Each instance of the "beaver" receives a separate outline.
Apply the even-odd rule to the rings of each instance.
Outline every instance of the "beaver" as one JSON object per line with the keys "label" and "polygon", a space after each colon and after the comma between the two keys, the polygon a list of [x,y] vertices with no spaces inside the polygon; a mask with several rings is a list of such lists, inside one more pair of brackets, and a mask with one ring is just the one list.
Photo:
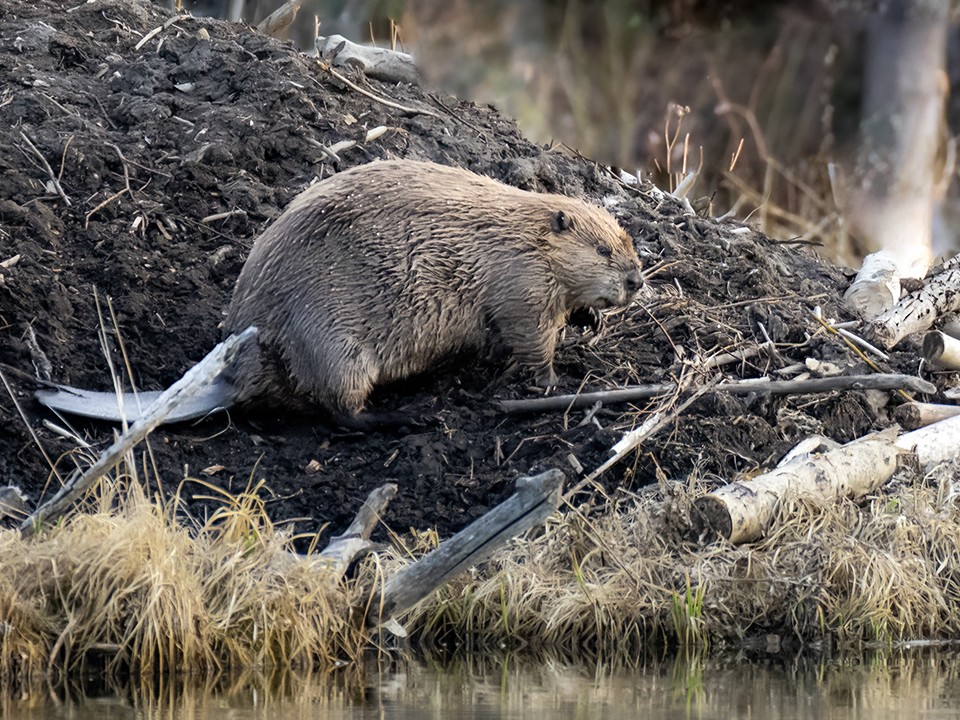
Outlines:
{"label": "beaver", "polygon": [[[640,261],[630,237],[606,210],[571,197],[520,190],[466,170],[421,161],[389,159],[344,170],[305,189],[257,239],[239,275],[223,328],[230,335],[257,326],[258,340],[249,344],[217,385],[171,419],[178,421],[237,404],[316,405],[345,425],[356,423],[374,387],[428,371],[446,357],[479,352],[528,372],[541,387],[557,384],[553,361],[558,332],[569,316],[627,304],[641,285]],[[120,420],[116,397],[66,389],[83,395],[64,399],[71,392],[39,391],[41,403],[73,413],[86,404],[94,418]],[[126,401],[127,417],[135,404]]]}

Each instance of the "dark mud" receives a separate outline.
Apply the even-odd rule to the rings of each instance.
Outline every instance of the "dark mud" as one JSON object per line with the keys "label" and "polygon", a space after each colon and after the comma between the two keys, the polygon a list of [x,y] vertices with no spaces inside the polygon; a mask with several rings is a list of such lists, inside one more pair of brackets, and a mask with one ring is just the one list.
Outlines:
{"label": "dark mud", "polygon": [[[526,141],[513,123],[493,110],[418,89],[357,78],[372,93],[433,114],[400,112],[348,88],[290,46],[218,20],[182,17],[145,41],[145,36],[169,20],[165,10],[134,0],[0,2],[0,264],[0,363],[32,374],[28,326],[51,362],[54,380],[88,388],[109,389],[109,371],[98,333],[109,302],[120,334],[107,317],[106,344],[115,366],[122,368],[121,341],[139,389],[165,388],[215,345],[234,281],[255,237],[311,179],[379,158],[415,158],[462,166],[527,189],[605,200],[634,238],[647,268],[663,263],[639,304],[610,316],[599,339],[570,328],[556,362],[562,392],[670,380],[685,364],[721,351],[764,343],[762,327],[779,348],[776,355],[725,367],[731,376],[754,377],[815,357],[857,368],[844,347],[818,331],[809,313],[816,304],[835,317],[847,279],[830,264],[732,223],[719,223],[686,214],[675,200],[624,186],[606,170],[563,147],[545,148]],[[348,434],[311,417],[239,413],[155,432],[143,474],[170,492],[187,475],[235,492],[263,478],[270,515],[278,522],[295,520],[297,532],[343,528],[370,489],[390,478],[400,486],[385,521],[395,529],[435,527],[447,535],[510,494],[515,476],[551,464],[574,474],[568,455],[588,470],[602,462],[622,431],[642,420],[642,406],[603,408],[594,423],[576,427],[583,414],[510,417],[497,410],[494,399],[531,396],[521,379],[502,381],[498,368],[462,357],[426,377],[376,392],[373,411],[401,408],[434,418],[429,424],[400,431]],[[862,394],[827,394],[793,399],[725,398],[702,401],[624,465],[607,474],[606,486],[631,492],[662,477],[684,478],[693,468],[727,478],[773,459],[811,431],[846,440],[889,423],[886,411],[873,409]],[[31,399],[32,383],[7,373],[14,394],[0,393],[0,483],[18,483],[36,501],[56,484],[32,431],[63,474],[72,467],[75,444],[42,425],[47,417]],[[72,426],[97,448],[110,439],[110,427],[82,422]],[[345,140],[359,141],[335,159],[321,149]],[[208,488],[187,484],[186,494],[210,495]],[[365,141],[369,129],[388,127],[377,139]]]}

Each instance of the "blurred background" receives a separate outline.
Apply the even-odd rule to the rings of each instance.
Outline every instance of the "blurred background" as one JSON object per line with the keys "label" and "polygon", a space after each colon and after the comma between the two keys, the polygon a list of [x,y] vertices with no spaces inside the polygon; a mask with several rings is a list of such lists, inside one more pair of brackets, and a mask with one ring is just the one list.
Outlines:
{"label": "blurred background", "polygon": [[[644,176],[668,191],[690,172],[699,171],[691,197],[713,217],[729,213],[780,239],[812,244],[839,262],[856,266],[864,253],[885,247],[909,274],[920,274],[934,257],[954,254],[960,229],[954,135],[960,112],[952,87],[960,80],[959,3],[942,0],[609,0],[300,0],[299,15],[284,35],[303,49],[312,49],[316,21],[322,35],[340,34],[354,41],[405,50],[415,56],[426,86],[492,106],[515,119],[526,136],[543,143],[562,143],[595,160]],[[182,0],[184,10],[255,24],[285,3],[281,0]]]}

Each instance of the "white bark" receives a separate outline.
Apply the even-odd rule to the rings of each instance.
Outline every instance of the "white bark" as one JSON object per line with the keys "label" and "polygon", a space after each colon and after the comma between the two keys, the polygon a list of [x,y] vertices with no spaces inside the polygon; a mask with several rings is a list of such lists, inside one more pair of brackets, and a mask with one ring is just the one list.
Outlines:
{"label": "white bark", "polygon": [[892,348],[908,335],[929,329],[939,316],[960,310],[960,269],[951,269],[940,273],[929,279],[924,287],[906,296],[889,310],[876,318],[872,325],[874,337],[887,349]]}
{"label": "white bark", "polygon": [[960,454],[960,416],[955,416],[917,430],[903,434],[897,439],[896,444],[901,449],[915,453],[921,470],[926,471],[938,464],[956,459]]}
{"label": "white bark", "polygon": [[783,503],[791,499],[813,496],[829,499],[841,497],[859,498],[874,491],[892,476],[897,467],[897,460],[903,450],[883,437],[870,437],[852,442],[828,452],[802,457],[747,481],[729,484],[696,500],[692,512],[694,521],[700,531],[719,535],[734,544],[748,542],[762,537],[774,521]]}

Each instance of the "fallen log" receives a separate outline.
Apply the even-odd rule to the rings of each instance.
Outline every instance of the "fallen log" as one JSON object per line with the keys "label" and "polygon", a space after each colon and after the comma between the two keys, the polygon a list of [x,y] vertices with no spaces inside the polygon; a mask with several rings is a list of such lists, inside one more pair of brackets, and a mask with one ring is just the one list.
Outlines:
{"label": "fallen log", "polygon": [[936,330],[928,332],[924,336],[922,346],[922,353],[925,360],[939,367],[954,370],[960,369],[960,341],[942,332]]}
{"label": "fallen log", "polygon": [[939,273],[928,279],[924,287],[906,296],[890,309],[877,317],[871,325],[871,330],[875,339],[887,349],[891,349],[908,335],[928,330],[939,316],[960,310],[960,269],[950,269]]}
{"label": "fallen log", "polygon": [[315,41],[317,53],[321,59],[337,67],[354,67],[360,69],[365,75],[387,82],[402,82],[412,84],[419,84],[419,71],[412,56],[403,52],[357,44],[340,35],[332,35],[328,37],[318,36]]}
{"label": "fallen log", "polygon": [[383,625],[427,596],[453,576],[486,558],[511,538],[543,523],[559,506],[561,489],[564,477],[561,471],[553,469],[532,477],[519,477],[516,482],[516,492],[508,499],[443,543],[433,551],[398,572],[388,580],[374,598],[367,613],[368,625]]}
{"label": "fallen log", "polygon": [[901,290],[898,265],[893,257],[887,252],[881,251],[866,256],[855,279],[844,295],[844,301],[849,309],[863,319],[871,320],[892,307],[899,299]]}
{"label": "fallen log", "polygon": [[182,404],[211,384],[233,361],[241,348],[256,337],[258,331],[253,326],[240,333],[231,336],[216,346],[202,360],[192,367],[176,382],[160,394],[136,421],[110,446],[105,450],[94,464],[84,471],[77,471],[68,479],[56,494],[22,522],[19,529],[23,537],[35,533],[43,523],[52,518],[58,517],[77,499],[104,475],[116,466],[125,455],[145,438]]}
{"label": "fallen log", "polygon": [[[804,394],[843,390],[847,391],[872,389],[879,390],[897,390],[902,389],[930,395],[937,391],[933,384],[915,376],[892,374],[874,374],[797,380],[770,381],[766,378],[721,383],[711,388],[708,392],[724,392],[734,394],[754,394],[767,395]],[[500,401],[500,406],[503,411],[510,413],[541,412],[574,409],[589,406],[599,401],[605,404],[647,399],[677,392],[676,384],[659,384],[661,385],[634,386],[616,390],[554,396],[550,397]]]}
{"label": "fallen log", "polygon": [[928,403],[912,401],[904,403],[897,407],[893,414],[895,419],[905,430],[915,430],[960,414],[960,405],[952,405]]}
{"label": "fallen log", "polygon": [[749,542],[760,538],[767,532],[785,500],[806,496],[814,496],[830,499],[841,497],[859,498],[874,491],[894,474],[903,450],[885,437],[870,436],[823,453],[802,457],[747,481],[731,483],[697,499],[691,508],[691,520],[699,535],[708,540],[720,537],[734,544]]}

